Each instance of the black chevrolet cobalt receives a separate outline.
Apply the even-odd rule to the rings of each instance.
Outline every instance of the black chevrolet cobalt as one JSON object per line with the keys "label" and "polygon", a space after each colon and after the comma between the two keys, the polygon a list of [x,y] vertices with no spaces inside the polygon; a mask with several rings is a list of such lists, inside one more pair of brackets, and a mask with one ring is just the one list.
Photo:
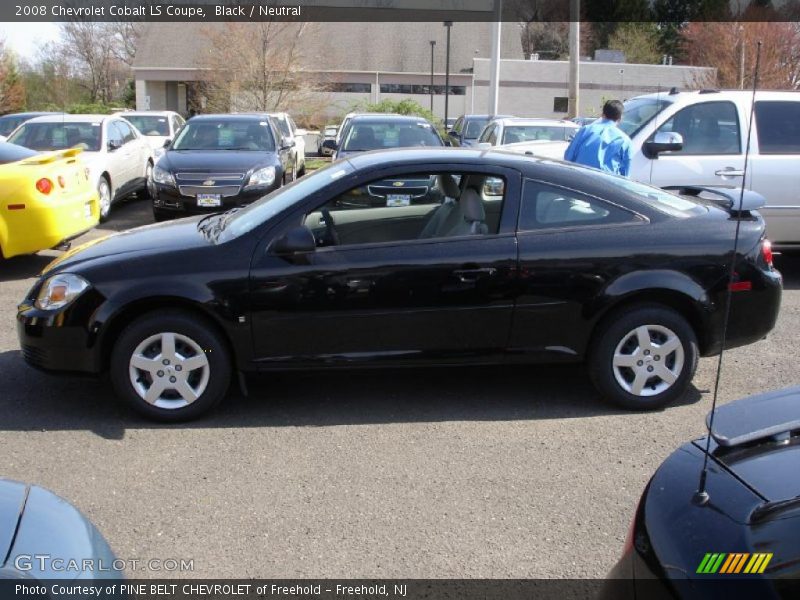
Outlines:
{"label": "black chevrolet cobalt", "polygon": [[[414,148],[361,154],[336,162],[243,208],[134,229],[76,248],[50,264],[19,306],[17,320],[22,353],[30,364],[46,370],[110,373],[116,391],[136,409],[155,420],[195,418],[222,400],[237,373],[299,368],[553,362],[587,362],[594,383],[603,397],[629,409],[655,409],[678,398],[691,382],[699,357],[720,352],[731,250],[737,222],[740,236],[727,341],[730,348],[761,340],[775,325],[783,288],[757,208],[764,199],[749,192],[734,212],[732,192],[687,188],[682,196],[574,165],[498,151]],[[400,188],[381,205],[355,203],[375,181],[434,178],[425,199],[408,197]]]}
{"label": "black chevrolet cobalt", "polygon": [[154,167],[149,185],[152,197],[154,217],[156,221],[196,214],[206,214],[246,204],[281,186],[292,171],[289,167],[291,143],[283,139],[268,115],[250,114],[204,115],[192,118],[166,148],[165,152]]}

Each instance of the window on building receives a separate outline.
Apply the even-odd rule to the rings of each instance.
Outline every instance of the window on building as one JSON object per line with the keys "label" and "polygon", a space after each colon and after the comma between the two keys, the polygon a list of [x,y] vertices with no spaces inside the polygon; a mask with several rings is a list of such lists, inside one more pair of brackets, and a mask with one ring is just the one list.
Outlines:
{"label": "window on building", "polygon": [[343,93],[371,93],[371,83],[333,83],[328,86],[329,91]]}
{"label": "window on building", "polygon": [[[384,83],[380,85],[380,92],[386,94],[394,93],[395,94],[409,94],[430,95],[432,86],[423,84],[404,84]],[[450,86],[449,95],[466,95],[466,86]],[[433,85],[433,93],[436,95],[445,95],[445,85]]]}
{"label": "window on building", "polygon": [[553,103],[553,112],[560,112],[564,113],[568,112],[568,97],[555,97]]}

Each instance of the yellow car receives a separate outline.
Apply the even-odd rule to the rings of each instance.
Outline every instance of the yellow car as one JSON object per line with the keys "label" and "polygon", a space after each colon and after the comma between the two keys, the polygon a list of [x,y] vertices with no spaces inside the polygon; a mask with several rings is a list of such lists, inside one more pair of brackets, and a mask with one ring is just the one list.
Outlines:
{"label": "yellow car", "polygon": [[0,143],[0,257],[9,258],[17,255],[34,253],[40,250],[52,248],[79,235],[97,225],[99,218],[99,200],[88,171],[79,159],[80,149],[76,148],[66,150],[40,153],[10,143]]}

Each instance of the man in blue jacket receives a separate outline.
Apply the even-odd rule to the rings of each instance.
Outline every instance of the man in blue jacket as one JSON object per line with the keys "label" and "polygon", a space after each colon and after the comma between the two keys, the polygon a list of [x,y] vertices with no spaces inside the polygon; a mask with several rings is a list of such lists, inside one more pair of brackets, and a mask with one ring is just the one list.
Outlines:
{"label": "man in blue jacket", "polygon": [[617,126],[621,120],[624,108],[622,103],[617,100],[610,100],[603,106],[603,118],[582,127],[573,138],[564,155],[565,160],[596,168],[619,175],[628,176],[630,169],[632,150],[631,139]]}

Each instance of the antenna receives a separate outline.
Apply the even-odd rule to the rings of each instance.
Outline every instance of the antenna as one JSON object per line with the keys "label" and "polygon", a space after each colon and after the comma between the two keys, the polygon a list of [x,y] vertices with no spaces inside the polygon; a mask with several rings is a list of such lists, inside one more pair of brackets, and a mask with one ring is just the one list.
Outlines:
{"label": "antenna", "polygon": [[[700,476],[698,488],[692,499],[693,503],[702,506],[709,502],[710,497],[706,489],[706,485],[710,447],[716,409],[724,352],[726,342],[732,294],[731,285],[734,281],[736,260],[740,231],[741,219],[737,217],[736,224],[733,251],[729,268],[722,336],[722,346],[719,356],[711,410],[708,422],[708,432],[704,454],[703,466]],[[743,175],[738,208],[738,212],[741,213],[745,189],[749,158],[754,112],[755,98],[758,80],[762,42],[758,41],[757,46],[751,102],[744,161]]]}

